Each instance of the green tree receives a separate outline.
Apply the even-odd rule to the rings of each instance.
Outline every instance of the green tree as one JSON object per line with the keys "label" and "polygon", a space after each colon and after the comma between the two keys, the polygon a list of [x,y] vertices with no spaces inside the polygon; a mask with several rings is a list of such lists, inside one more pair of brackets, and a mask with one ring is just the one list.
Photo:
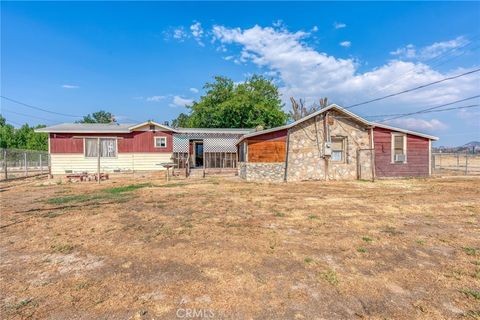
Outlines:
{"label": "green tree", "polygon": [[15,130],[13,126],[6,123],[6,119],[2,116],[0,114],[0,146],[1,148],[5,148],[12,147],[15,143]]}
{"label": "green tree", "polygon": [[41,150],[45,151],[48,150],[48,133],[36,133],[34,130],[37,128],[46,127],[43,125],[39,125],[35,127],[31,127],[27,124],[25,124],[21,127],[19,129],[15,129],[13,126],[6,123],[6,119],[0,115],[0,147],[5,148],[13,148],[35,150]]}
{"label": "green tree", "polygon": [[86,116],[84,116],[82,120],[76,121],[79,123],[112,123],[117,121],[112,113],[101,110],[100,111],[89,114]]}
{"label": "green tree", "polygon": [[282,109],[283,105],[280,99],[278,89],[272,81],[258,75],[254,75],[241,84],[236,84],[229,78],[217,76],[214,82],[205,84],[206,95],[201,97],[199,102],[195,102],[190,106],[186,106],[189,110],[189,114],[182,113],[172,122],[173,126],[180,127],[231,128],[252,128],[258,126],[269,128],[282,125],[286,123],[288,116]]}

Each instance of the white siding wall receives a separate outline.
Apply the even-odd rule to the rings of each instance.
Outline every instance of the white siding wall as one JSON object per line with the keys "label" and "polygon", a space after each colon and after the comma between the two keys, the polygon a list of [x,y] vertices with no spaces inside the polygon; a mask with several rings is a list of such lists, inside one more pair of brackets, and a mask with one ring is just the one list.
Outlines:
{"label": "white siding wall", "polygon": [[[172,153],[118,153],[117,158],[101,158],[100,165],[102,172],[113,172],[114,170],[129,171],[133,170],[138,171],[144,171],[165,170],[165,168],[159,163],[172,162]],[[97,158],[87,158],[82,154],[51,154],[51,174],[65,174],[67,170],[72,170],[72,172],[84,172],[95,173],[97,170]]]}

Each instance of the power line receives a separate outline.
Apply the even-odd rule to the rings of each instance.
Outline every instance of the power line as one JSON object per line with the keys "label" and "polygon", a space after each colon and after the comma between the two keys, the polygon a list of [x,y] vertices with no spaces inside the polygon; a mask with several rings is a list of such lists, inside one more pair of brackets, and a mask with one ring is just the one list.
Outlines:
{"label": "power line", "polygon": [[15,125],[22,126],[24,125],[17,122],[9,120],[7,120],[5,121]]}
{"label": "power line", "polygon": [[475,95],[477,96],[474,96],[458,100],[447,103],[440,105],[432,107],[425,108],[420,110],[420,111],[411,112],[411,113],[391,114],[380,115],[364,116],[367,117],[385,117],[394,116],[407,115],[414,114],[418,112],[431,110],[443,107],[470,100],[475,99],[480,97],[480,95]]}
{"label": "power line", "polygon": [[[474,44],[474,39],[480,37],[480,35],[476,35],[468,42],[462,46],[452,48],[435,57],[421,61],[422,63],[431,62],[438,60],[433,64],[430,65],[431,68],[440,66],[465,54],[469,51],[468,50],[464,50],[458,55],[452,57],[441,62],[442,57],[454,52],[460,49],[465,49],[470,46]],[[416,68],[411,68],[410,70],[401,75],[395,80],[386,86],[377,90],[376,93],[381,92],[385,90],[402,79],[409,74],[416,70]],[[476,50],[478,47],[477,45],[472,51]]]}
{"label": "power line", "polygon": [[78,118],[82,118],[82,116],[68,114],[55,112],[54,111],[50,111],[46,109],[38,107],[28,104],[3,96],[0,96],[2,98],[17,104],[22,105],[29,108],[38,110],[49,113],[59,115],[70,117]]}
{"label": "power line", "polygon": [[359,103],[351,105],[351,106],[344,108],[347,109],[351,109],[351,108],[382,100],[395,96],[421,89],[443,82],[450,80],[451,80],[475,73],[480,71],[480,68],[479,68],[464,73],[459,75],[449,77],[429,83],[405,90],[395,93],[384,96]]}
{"label": "power line", "polygon": [[388,121],[399,118],[411,115],[418,114],[431,113],[447,111],[472,108],[480,107],[480,104],[473,104],[475,105],[470,105],[457,107],[453,107],[439,110],[433,110],[414,112],[416,113],[401,114],[391,115],[396,117],[391,118],[378,121],[379,122],[383,122]]}
{"label": "power line", "polygon": [[[459,109],[474,108],[475,108],[480,105],[476,104],[472,104],[472,105],[460,107],[456,107],[438,110],[427,109],[418,111],[416,112],[407,113],[390,118],[384,119],[379,121],[379,122],[383,122],[405,117],[410,116],[416,114],[420,114],[433,112],[437,112],[453,110]],[[440,106],[438,108],[442,107],[444,106]]]}
{"label": "power line", "polygon": [[45,118],[31,115],[26,114],[13,111],[9,110],[7,110],[4,108],[3,107],[3,112],[11,113],[14,114],[38,119],[51,122],[57,122],[54,120]]}

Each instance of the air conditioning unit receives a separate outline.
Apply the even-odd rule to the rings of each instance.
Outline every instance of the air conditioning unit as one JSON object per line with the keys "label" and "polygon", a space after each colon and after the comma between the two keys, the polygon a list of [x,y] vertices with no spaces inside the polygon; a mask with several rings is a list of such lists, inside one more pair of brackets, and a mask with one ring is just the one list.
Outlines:
{"label": "air conditioning unit", "polygon": [[394,157],[394,161],[397,162],[405,162],[406,158],[404,154],[395,154]]}
{"label": "air conditioning unit", "polygon": [[331,156],[332,152],[332,143],[330,142],[325,142],[324,147],[324,156]]}

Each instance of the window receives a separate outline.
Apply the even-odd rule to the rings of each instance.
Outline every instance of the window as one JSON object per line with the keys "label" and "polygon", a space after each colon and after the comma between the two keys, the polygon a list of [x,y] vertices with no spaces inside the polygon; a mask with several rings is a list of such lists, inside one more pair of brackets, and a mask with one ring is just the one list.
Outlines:
{"label": "window", "polygon": [[402,134],[392,134],[392,163],[406,163],[406,135]]}
{"label": "window", "polygon": [[[100,157],[116,157],[117,153],[117,146],[116,139],[112,138],[100,138]],[[98,143],[97,138],[85,138],[84,143],[85,149],[84,151],[85,157],[98,157]]]}
{"label": "window", "polygon": [[332,161],[343,162],[345,161],[345,157],[344,138],[332,137],[331,142],[332,148],[331,159]]}
{"label": "window", "polygon": [[246,142],[242,142],[239,147],[239,162],[246,162],[247,144]]}
{"label": "window", "polygon": [[154,137],[154,144],[155,148],[166,148],[167,146],[167,138],[165,137]]}

